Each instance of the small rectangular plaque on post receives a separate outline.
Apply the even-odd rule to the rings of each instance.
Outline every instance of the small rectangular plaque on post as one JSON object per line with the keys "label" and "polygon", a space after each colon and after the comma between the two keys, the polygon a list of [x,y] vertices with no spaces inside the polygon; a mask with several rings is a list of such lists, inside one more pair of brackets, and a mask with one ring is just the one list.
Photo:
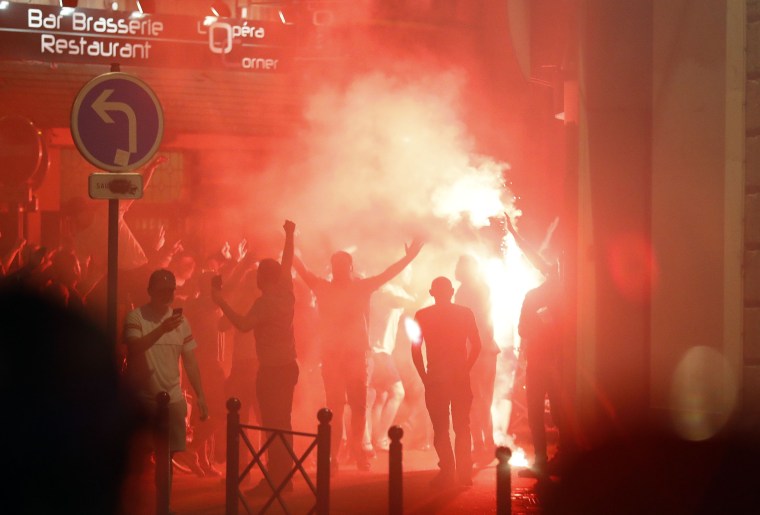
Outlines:
{"label": "small rectangular plaque on post", "polygon": [[141,174],[137,173],[116,173],[98,172],[90,175],[88,183],[89,185],[88,190],[90,198],[95,199],[140,199],[143,195],[143,178]]}

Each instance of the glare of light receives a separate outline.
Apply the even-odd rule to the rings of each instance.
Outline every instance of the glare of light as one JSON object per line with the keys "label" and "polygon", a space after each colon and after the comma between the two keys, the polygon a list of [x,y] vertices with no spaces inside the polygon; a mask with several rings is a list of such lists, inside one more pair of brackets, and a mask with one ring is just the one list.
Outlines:
{"label": "glare of light", "polygon": [[216,22],[218,18],[215,16],[207,16],[204,18],[203,25],[205,26],[209,26]]}
{"label": "glare of light", "polygon": [[562,112],[555,114],[555,119],[562,121],[566,120],[565,119],[565,113],[564,111]]}
{"label": "glare of light", "polygon": [[493,435],[494,441],[497,446],[514,447],[514,436],[508,433],[509,423],[511,418],[513,406],[509,393],[512,391],[512,386],[514,383],[514,372],[506,370],[498,366],[503,361],[499,360],[497,363],[497,374],[494,386],[494,392],[500,392],[501,398],[494,396],[490,411],[493,429]]}
{"label": "glare of light", "polygon": [[404,317],[404,326],[407,336],[413,345],[420,345],[422,340],[421,335],[421,330],[419,324],[413,319],[409,317]]}
{"label": "glare of light", "polygon": [[466,215],[473,226],[482,227],[489,225],[489,218],[501,215],[504,211],[503,192],[503,186],[498,175],[487,170],[481,170],[473,168],[465,172],[451,185],[435,192],[433,199],[433,209],[435,215],[446,218],[453,224],[457,222]]}
{"label": "glare of light", "polygon": [[71,7],[62,7],[61,10],[61,14],[62,16],[66,16],[70,15],[75,12],[75,8]]}
{"label": "glare of light", "polygon": [[634,232],[620,233],[609,244],[607,254],[607,261],[611,277],[619,292],[630,300],[642,302],[648,300],[653,289],[657,287],[659,272],[658,262],[651,242],[648,236]]}
{"label": "glare of light", "polygon": [[1,1],[0,2],[0,10],[8,8],[9,4],[9,1],[5,0]]}
{"label": "glare of light", "polygon": [[529,262],[517,245],[512,235],[508,233],[504,239],[504,253],[502,258],[489,258],[484,260],[481,265],[485,277],[490,287],[491,315],[494,328],[494,338],[501,349],[512,347],[519,348],[519,337],[516,331],[520,312],[525,295],[529,290],[539,285],[542,280],[541,275]]}
{"label": "glare of light", "polygon": [[[141,9],[140,11],[133,11],[130,16],[130,18],[137,19],[139,19],[145,17],[145,14],[144,14]],[[138,2],[138,6],[139,8],[139,4]]]}
{"label": "glare of light", "polygon": [[680,360],[673,373],[671,388],[672,417],[675,430],[684,438],[691,441],[704,441],[716,435],[725,427],[736,408],[738,400],[739,383],[726,357],[717,349],[706,346],[696,346],[689,349]]}
{"label": "glare of light", "polygon": [[241,18],[246,19],[248,18],[248,8],[246,7],[241,7]]}
{"label": "glare of light", "polygon": [[506,445],[510,437],[507,433],[512,410],[512,403],[508,400],[514,385],[514,369],[512,364],[516,358],[520,345],[518,330],[519,317],[525,295],[529,290],[539,285],[543,279],[540,273],[530,263],[519,248],[512,235],[508,232],[503,240],[502,248],[503,253],[500,258],[492,257],[479,259],[483,274],[490,287],[491,319],[493,324],[494,340],[502,352],[512,354],[505,354],[497,362],[497,370],[491,411],[494,439],[499,445]]}
{"label": "glare of light", "polygon": [[514,452],[513,450],[511,457],[509,461],[510,466],[520,468],[525,468],[529,467],[529,463],[525,452],[523,449],[518,447]]}
{"label": "glare of light", "polygon": [[[508,432],[512,408],[510,399],[514,383],[514,364],[520,340],[517,328],[523,300],[527,291],[537,286],[544,278],[527,259],[510,233],[506,233],[501,244],[502,255],[494,258],[490,252],[470,249],[470,253],[475,257],[490,290],[491,317],[494,333],[494,340],[502,352],[498,361],[491,408],[494,442],[503,442],[511,437]],[[461,172],[458,180],[433,193],[434,215],[448,219],[451,224],[463,219],[475,227],[491,226],[491,218],[502,218],[507,211],[513,219],[520,214],[514,205],[516,198],[504,183],[503,172],[509,169],[509,164],[490,160],[479,162],[474,160]]]}
{"label": "glare of light", "polygon": [[119,3],[117,2],[112,2],[111,4],[111,8],[114,12],[115,11],[119,9]]}

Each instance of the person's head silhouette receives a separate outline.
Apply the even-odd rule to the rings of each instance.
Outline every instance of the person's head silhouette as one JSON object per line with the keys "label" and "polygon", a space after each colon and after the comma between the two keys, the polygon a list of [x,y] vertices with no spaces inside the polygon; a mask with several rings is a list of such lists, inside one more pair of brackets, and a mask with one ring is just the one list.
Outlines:
{"label": "person's head silhouette", "polygon": [[446,303],[451,301],[454,291],[451,281],[447,278],[442,276],[434,279],[432,282],[430,290],[430,295],[434,297],[436,303]]}
{"label": "person's head silhouette", "polygon": [[348,252],[342,251],[336,251],[331,257],[331,266],[333,279],[344,280],[350,278],[353,270],[352,256]]}
{"label": "person's head silhouette", "polygon": [[455,271],[455,277],[459,282],[463,283],[472,281],[477,278],[478,270],[478,263],[474,256],[468,254],[464,254],[458,259]]}
{"label": "person's head silhouette", "polygon": [[264,258],[259,263],[257,273],[257,287],[263,292],[267,291],[279,281],[282,270],[281,264],[276,260],[269,258]]}

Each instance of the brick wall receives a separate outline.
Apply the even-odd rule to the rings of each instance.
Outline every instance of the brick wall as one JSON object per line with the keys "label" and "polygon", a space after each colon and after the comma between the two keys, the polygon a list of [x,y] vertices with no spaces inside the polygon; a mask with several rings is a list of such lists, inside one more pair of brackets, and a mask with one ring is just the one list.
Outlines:
{"label": "brick wall", "polygon": [[745,247],[744,294],[744,336],[743,405],[745,415],[753,425],[760,422],[760,0],[747,0],[747,21],[746,70],[747,76],[745,121],[746,125],[745,158],[746,181],[744,242]]}

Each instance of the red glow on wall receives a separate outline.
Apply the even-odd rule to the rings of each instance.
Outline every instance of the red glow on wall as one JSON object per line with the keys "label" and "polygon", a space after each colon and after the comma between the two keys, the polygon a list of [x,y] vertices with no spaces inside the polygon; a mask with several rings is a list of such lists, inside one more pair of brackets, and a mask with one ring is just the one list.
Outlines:
{"label": "red glow on wall", "polygon": [[607,255],[608,267],[614,285],[622,295],[630,300],[640,302],[647,300],[651,292],[656,286],[658,278],[658,268],[655,255],[649,239],[641,234],[622,234],[610,244]]}

